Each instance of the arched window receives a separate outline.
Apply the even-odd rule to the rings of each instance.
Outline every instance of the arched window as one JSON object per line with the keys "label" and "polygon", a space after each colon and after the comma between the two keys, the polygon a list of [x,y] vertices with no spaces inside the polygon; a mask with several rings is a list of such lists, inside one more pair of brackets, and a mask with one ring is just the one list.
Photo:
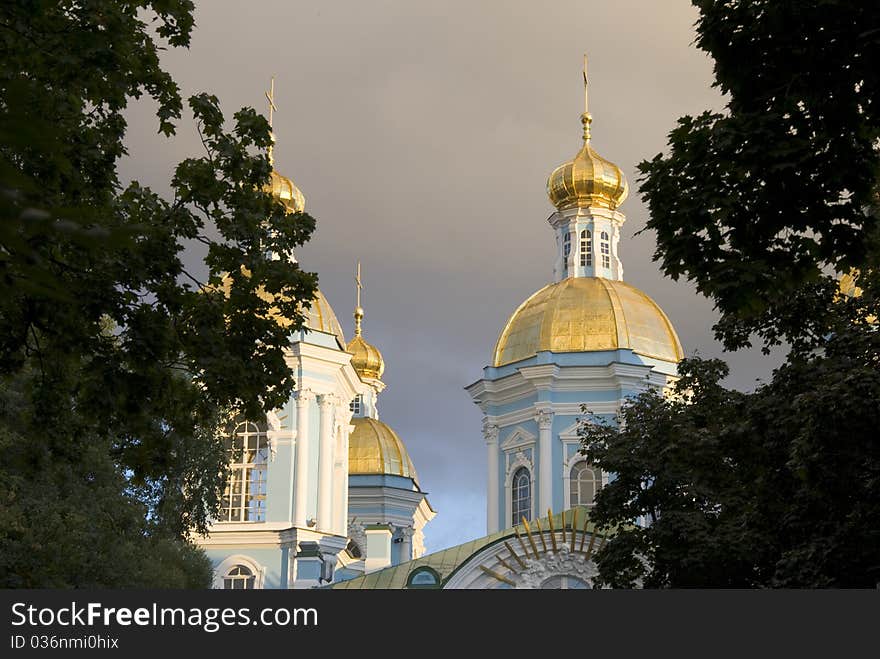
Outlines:
{"label": "arched window", "polygon": [[566,232],[563,237],[563,271],[567,277],[568,271],[568,260],[571,250],[571,236],[570,232],[566,230]]}
{"label": "arched window", "polygon": [[559,575],[548,578],[540,584],[540,589],[590,589],[590,585],[585,581],[577,577],[569,575]]}
{"label": "arched window", "polygon": [[234,565],[227,573],[224,577],[224,589],[254,589],[255,577],[249,568],[242,565]]}
{"label": "arched window", "polygon": [[600,242],[601,262],[603,268],[610,268],[610,248],[609,237],[607,233],[603,231],[600,235]]}
{"label": "arched window", "polygon": [[572,467],[570,475],[570,506],[593,506],[596,493],[601,487],[601,471],[590,465],[585,461],[579,461]]}
{"label": "arched window", "polygon": [[224,441],[229,461],[229,472],[223,497],[220,521],[237,522],[258,522],[265,521],[266,506],[266,482],[269,447],[265,428],[251,422],[243,422],[236,425],[233,432],[225,437]]}
{"label": "arched window", "polygon": [[531,483],[529,471],[525,467],[521,467],[515,472],[512,482],[512,525],[520,524],[523,517],[530,521],[531,517]]}
{"label": "arched window", "polygon": [[581,233],[580,238],[580,265],[584,267],[592,265],[592,239],[591,232],[585,228]]}

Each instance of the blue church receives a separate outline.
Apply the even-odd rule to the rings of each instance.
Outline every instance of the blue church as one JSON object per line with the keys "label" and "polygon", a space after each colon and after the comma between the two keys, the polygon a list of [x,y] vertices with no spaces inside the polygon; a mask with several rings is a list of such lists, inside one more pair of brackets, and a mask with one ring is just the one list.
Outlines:
{"label": "blue church", "polygon": [[[465,388],[483,413],[482,435],[487,453],[487,536],[425,556],[422,529],[435,516],[402,440],[377,414],[384,364],[382,353],[363,338],[359,267],[354,339],[347,343],[331,306],[319,291],[309,310],[307,329],[292,334],[288,360],[296,375],[297,392],[286,406],[269,414],[265,424],[240,424],[226,437],[234,462],[221,518],[212,525],[208,538],[198,540],[214,561],[216,588],[432,588],[590,588],[597,571],[592,556],[605,540],[588,518],[596,493],[609,479],[579,453],[578,423],[584,409],[612,421],[628,398],[650,388],[665,390],[676,379],[683,348],[669,319],[647,294],[624,282],[619,246],[628,186],[621,168],[596,153],[591,144],[592,118],[585,104],[581,150],[551,173],[546,186],[554,210],[548,220],[557,244],[553,281],[527,298],[512,314],[501,331],[481,379]],[[272,193],[294,213],[304,208],[304,198],[293,182],[272,170]]]}

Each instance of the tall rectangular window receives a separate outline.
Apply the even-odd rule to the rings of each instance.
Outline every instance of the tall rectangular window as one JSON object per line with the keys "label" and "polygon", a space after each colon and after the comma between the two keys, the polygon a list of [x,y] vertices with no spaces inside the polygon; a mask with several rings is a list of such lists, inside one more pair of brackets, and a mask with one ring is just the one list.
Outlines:
{"label": "tall rectangular window", "polygon": [[591,232],[585,229],[581,232],[580,249],[580,265],[583,267],[592,266],[592,247]]}
{"label": "tall rectangular window", "polygon": [[600,237],[600,243],[601,263],[603,268],[610,268],[610,246],[609,237],[607,233],[603,231]]}
{"label": "tall rectangular window", "polygon": [[221,506],[221,521],[234,522],[260,522],[266,519],[267,468],[269,447],[265,428],[251,422],[244,422],[236,425],[234,431],[223,439],[229,459],[229,472]]}

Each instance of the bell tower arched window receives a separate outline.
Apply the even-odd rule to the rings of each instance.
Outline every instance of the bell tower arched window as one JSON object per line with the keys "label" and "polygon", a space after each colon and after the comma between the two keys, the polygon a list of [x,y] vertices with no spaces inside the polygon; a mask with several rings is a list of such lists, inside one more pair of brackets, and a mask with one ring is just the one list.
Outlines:
{"label": "bell tower arched window", "polygon": [[610,245],[608,232],[602,231],[600,235],[601,264],[603,268],[610,268]]}
{"label": "bell tower arched window", "polygon": [[570,506],[590,506],[594,505],[595,496],[597,492],[601,487],[601,471],[590,465],[585,461],[580,461],[572,466],[570,477]]}
{"label": "bell tower arched window", "polygon": [[515,473],[512,480],[512,525],[520,524],[523,517],[530,521],[531,517],[531,480],[529,472],[525,467],[520,467]]}
{"label": "bell tower arched window", "polygon": [[581,231],[580,238],[580,265],[584,267],[592,265],[592,238],[590,230],[585,229]]}
{"label": "bell tower arched window", "polygon": [[269,449],[266,428],[251,422],[237,423],[232,433],[224,437],[225,448],[229,459],[229,471],[222,501],[220,521],[228,522],[265,522],[266,510],[267,468]]}

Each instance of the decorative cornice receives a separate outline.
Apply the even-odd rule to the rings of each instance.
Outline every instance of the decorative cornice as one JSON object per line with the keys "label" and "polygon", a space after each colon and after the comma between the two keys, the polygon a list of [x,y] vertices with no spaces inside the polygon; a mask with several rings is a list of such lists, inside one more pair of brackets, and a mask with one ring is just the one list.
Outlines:
{"label": "decorative cornice", "polygon": [[638,392],[653,387],[663,387],[675,380],[675,376],[661,372],[652,364],[631,364],[620,362],[613,362],[603,365],[582,365],[562,366],[555,364],[544,364],[520,367],[513,372],[497,379],[482,379],[465,388],[484,412],[488,405],[501,405],[511,403],[541,391],[566,392],[619,391],[623,388]]}

